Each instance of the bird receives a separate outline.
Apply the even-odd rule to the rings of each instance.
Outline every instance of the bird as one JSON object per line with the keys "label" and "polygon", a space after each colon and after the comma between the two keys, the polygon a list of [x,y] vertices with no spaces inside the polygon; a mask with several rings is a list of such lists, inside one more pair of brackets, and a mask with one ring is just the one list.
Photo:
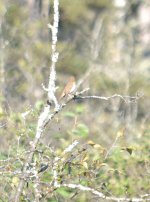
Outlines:
{"label": "bird", "polygon": [[74,89],[75,91],[76,86],[75,77],[73,76],[71,76],[68,81],[65,87],[64,88],[64,89],[61,94],[60,99],[61,99],[70,94],[73,93]]}

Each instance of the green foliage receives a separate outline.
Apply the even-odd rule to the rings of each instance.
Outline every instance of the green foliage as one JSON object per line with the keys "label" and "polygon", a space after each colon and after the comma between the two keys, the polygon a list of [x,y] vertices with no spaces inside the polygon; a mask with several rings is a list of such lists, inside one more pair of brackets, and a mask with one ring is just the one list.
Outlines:
{"label": "green foliage", "polygon": [[72,133],[78,136],[84,137],[84,138],[88,136],[89,132],[88,128],[85,124],[81,124],[81,123],[77,125],[76,129],[74,129],[73,128]]}
{"label": "green foliage", "polygon": [[[132,109],[128,108],[130,121],[127,122],[125,111],[126,107],[130,107],[130,102],[125,103],[121,109],[123,101],[110,100],[110,102],[85,101],[73,102],[70,109],[68,105],[62,113],[57,115],[47,127],[43,135],[42,139],[37,146],[31,165],[29,165],[29,170],[35,169],[33,173],[38,172],[42,164],[47,164],[48,168],[43,172],[39,173],[40,187],[43,198],[47,201],[74,201],[83,202],[91,199],[91,194],[62,187],[53,191],[53,172],[54,160],[57,155],[60,159],[57,167],[58,179],[59,183],[73,183],[80,184],[94,188],[99,190],[107,195],[122,196],[136,196],[148,193],[150,187],[149,182],[149,167],[150,151],[149,103],[150,87],[148,68],[149,62],[144,63],[140,55],[141,44],[134,44],[135,48],[139,45],[138,50],[133,59],[130,55],[130,51],[132,40],[126,37],[127,33],[133,31],[129,26],[127,16],[117,19],[118,13],[112,6],[112,1],[106,0],[60,0],[60,21],[58,39],[58,44],[59,60],[57,65],[58,79],[58,86],[62,87],[60,80],[65,82],[70,75],[75,75],[77,79],[82,77],[90,66],[96,69],[86,78],[81,87],[81,91],[86,87],[90,87],[89,94],[102,95],[106,95],[110,96],[114,93],[119,93],[123,95],[135,95],[142,91],[146,96],[138,101],[137,119],[132,120]],[[47,84],[49,73],[51,50],[50,34],[47,28],[47,23],[49,19],[40,14],[35,17],[33,14],[35,12],[24,3],[16,1],[12,2],[4,0],[0,2],[0,16],[2,20],[2,24],[0,34],[3,49],[1,55],[1,64],[4,64],[4,74],[0,75],[0,82],[5,76],[5,84],[1,83],[2,89],[0,96],[0,166],[1,170],[0,179],[2,186],[0,186],[0,200],[7,201],[9,194],[15,190],[21,176],[17,172],[22,170],[22,166],[26,158],[30,154],[28,143],[32,145],[32,142],[36,132],[38,117],[46,103],[46,94],[41,87],[41,83]],[[31,176],[21,197],[22,201],[33,200],[35,178]],[[94,39],[93,29],[98,18],[102,19],[102,30],[98,39]],[[121,131],[118,142],[111,148],[116,131],[120,131],[120,127],[128,128],[125,138]],[[75,139],[79,140],[80,144],[74,148],[71,152],[65,153],[64,149],[74,141]],[[91,48],[101,43],[102,45],[97,57],[95,60]],[[23,112],[30,111],[28,115],[23,116]],[[134,42],[139,41],[140,38],[136,38]],[[110,152],[106,159],[106,154],[109,150]]]}
{"label": "green foliage", "polygon": [[41,111],[42,107],[43,109],[44,104],[42,100],[40,100],[36,102],[35,105],[35,110],[39,111],[37,112]]}
{"label": "green foliage", "polygon": [[58,65],[58,70],[61,72],[68,74],[78,75],[80,71],[81,72],[84,72],[87,68],[88,66],[86,58],[85,58],[81,55],[76,52],[76,50],[72,49],[70,50],[69,51],[67,55],[67,59],[65,60],[60,60],[58,63],[59,67]]}
{"label": "green foliage", "polygon": [[91,0],[93,1],[88,0],[87,2],[89,3],[87,4],[96,8],[109,8],[111,6],[112,2],[113,1],[107,0]]}
{"label": "green foliage", "polygon": [[72,118],[76,116],[76,114],[75,113],[70,111],[66,111],[64,114],[64,116]]}
{"label": "green foliage", "polygon": [[68,200],[71,196],[73,192],[69,189],[63,188],[61,188],[57,190],[57,193],[61,196],[66,199],[68,198]]}
{"label": "green foliage", "polygon": [[70,0],[63,0],[61,1],[60,2],[60,9],[62,9],[64,13],[63,14],[63,18],[65,18],[65,21],[73,24],[76,24],[78,20],[84,17],[86,17],[86,13],[87,9],[86,2],[85,0],[79,1],[81,0],[76,0],[71,2]]}

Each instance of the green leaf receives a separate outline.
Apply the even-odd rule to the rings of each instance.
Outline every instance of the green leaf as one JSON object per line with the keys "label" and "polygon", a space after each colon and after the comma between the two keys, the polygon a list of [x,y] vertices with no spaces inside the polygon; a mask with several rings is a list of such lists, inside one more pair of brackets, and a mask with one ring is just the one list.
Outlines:
{"label": "green leaf", "polygon": [[62,187],[62,188],[57,189],[57,193],[58,193],[65,198],[69,198],[71,195],[70,191],[65,188]]}
{"label": "green leaf", "polygon": [[132,155],[134,148],[130,147],[125,147],[121,149],[126,151],[131,155]]}
{"label": "green leaf", "polygon": [[10,118],[10,119],[16,123],[21,123],[22,121],[22,119],[21,114],[17,113],[11,113]]}
{"label": "green leaf", "polygon": [[36,102],[35,106],[36,110],[41,110],[41,108],[42,108],[44,104],[42,100],[41,102],[40,100]]}
{"label": "green leaf", "polygon": [[84,112],[85,108],[83,105],[78,105],[80,106],[77,106],[75,110],[76,110],[76,113],[80,113]]}
{"label": "green leaf", "polygon": [[73,129],[72,132],[76,135],[82,136],[83,137],[87,137],[89,132],[89,131],[88,127],[84,124],[78,124],[76,129]]}
{"label": "green leaf", "polygon": [[66,117],[68,117],[72,118],[76,116],[74,112],[67,111],[67,113],[66,111],[63,115]]}

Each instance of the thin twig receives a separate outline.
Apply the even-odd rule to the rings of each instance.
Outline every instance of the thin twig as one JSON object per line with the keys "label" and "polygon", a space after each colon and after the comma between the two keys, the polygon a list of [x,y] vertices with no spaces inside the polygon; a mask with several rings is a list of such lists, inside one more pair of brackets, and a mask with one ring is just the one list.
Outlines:
{"label": "thin twig", "polygon": [[76,99],[93,99],[106,100],[107,101],[113,98],[117,98],[117,97],[122,99],[123,101],[128,102],[133,102],[134,100],[134,102],[138,100],[138,99],[142,97],[136,96],[123,96],[118,94],[114,94],[114,95],[106,97],[102,96],[91,95],[87,96],[79,96],[81,95],[76,96]]}

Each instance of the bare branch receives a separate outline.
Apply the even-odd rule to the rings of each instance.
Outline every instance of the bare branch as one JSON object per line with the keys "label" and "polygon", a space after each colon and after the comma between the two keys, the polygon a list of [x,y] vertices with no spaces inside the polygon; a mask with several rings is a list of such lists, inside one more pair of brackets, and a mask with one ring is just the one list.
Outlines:
{"label": "bare branch", "polygon": [[97,190],[93,188],[81,185],[82,184],[76,184],[68,183],[70,184],[65,183],[61,184],[56,184],[58,185],[53,187],[53,189],[50,183],[42,182],[40,182],[40,183],[45,185],[49,187],[51,187],[51,188],[53,191],[57,189],[62,187],[66,187],[71,189],[75,189],[87,192],[89,192],[95,195],[99,198],[109,201],[113,201],[122,202],[122,201],[127,202],[141,202],[150,201],[150,198],[146,198],[150,195],[148,194],[144,194],[146,195],[139,196],[139,198],[133,197],[134,198],[124,197],[120,197],[108,196]]}
{"label": "bare branch", "polygon": [[[31,151],[27,157],[23,167],[22,176],[22,178],[21,178],[18,186],[16,192],[14,199],[15,202],[19,202],[20,200],[20,196],[23,190],[25,183],[25,178],[28,174],[28,172],[27,171],[29,166],[32,161],[33,156],[37,145],[45,128],[45,127],[49,120],[52,116],[49,115],[51,106],[50,105],[46,105],[48,106],[45,106],[43,112],[40,114],[37,125],[37,129],[34,140],[32,141],[30,145],[31,147]],[[58,53],[56,52],[57,36],[58,29],[59,15],[59,0],[54,0],[54,20],[52,28],[51,26],[52,36],[52,52],[51,59],[52,63],[51,65],[49,79],[48,92],[48,96],[49,102],[53,101],[55,105],[55,109],[58,109],[59,107],[57,100],[55,96],[55,92],[56,88],[55,86],[56,76],[56,71],[55,69],[56,63],[58,59]]]}
{"label": "bare branch", "polygon": [[82,96],[78,95],[74,98],[77,99],[93,99],[106,100],[107,101],[113,98],[118,98],[116,97],[120,98],[126,102],[131,102],[136,101],[142,97],[138,96],[123,96],[118,94],[114,94],[114,95],[106,97],[102,96],[88,95],[90,96]]}
{"label": "bare branch", "polygon": [[138,202],[149,201],[150,199],[146,198],[148,199],[140,198],[134,198],[120,197],[121,198],[117,197],[109,197],[103,194],[103,193],[96,190],[92,188],[88,187],[78,184],[63,184],[58,187],[67,187],[73,189],[78,189],[84,191],[90,192],[99,197],[100,198],[102,198],[106,200],[116,201],[120,202],[121,201]]}
{"label": "bare branch", "polygon": [[58,31],[59,17],[59,0],[54,0],[54,20],[53,25],[48,24],[48,26],[51,30],[52,34],[52,50],[51,59],[52,63],[51,65],[49,78],[48,91],[48,98],[50,102],[53,101],[55,105],[55,108],[58,109],[59,107],[57,99],[55,95],[56,88],[55,84],[56,78],[56,71],[55,69],[58,58],[58,54],[59,55],[57,51],[56,52],[57,36]]}
{"label": "bare branch", "polygon": [[76,140],[64,150],[64,154],[72,151],[74,147],[78,145],[80,143]]}

